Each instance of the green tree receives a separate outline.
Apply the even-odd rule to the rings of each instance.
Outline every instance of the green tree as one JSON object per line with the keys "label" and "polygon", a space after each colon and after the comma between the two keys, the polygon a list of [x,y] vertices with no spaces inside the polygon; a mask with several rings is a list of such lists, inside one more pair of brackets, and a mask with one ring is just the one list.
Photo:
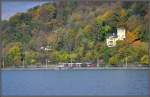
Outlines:
{"label": "green tree", "polygon": [[104,59],[105,65],[107,65],[109,61],[110,55],[110,48],[109,48],[105,45],[104,44],[101,50],[102,50],[102,58]]}
{"label": "green tree", "polygon": [[71,61],[74,62],[78,61],[77,60],[78,55],[75,53],[71,53],[69,56]]}
{"label": "green tree", "polygon": [[69,54],[67,52],[63,51],[56,51],[55,53],[55,57],[57,62],[68,62],[70,58],[69,59]]}
{"label": "green tree", "polygon": [[30,65],[38,63],[38,61],[39,53],[34,51],[26,51],[25,54],[25,63],[26,65]]}
{"label": "green tree", "polygon": [[118,64],[119,60],[119,56],[115,55],[113,56],[109,59],[109,64],[114,66]]}
{"label": "green tree", "polygon": [[109,26],[109,25],[104,23],[101,19],[97,19],[99,20],[96,20],[96,26],[97,30],[96,39],[99,41],[104,41],[109,34],[109,31],[111,31],[111,26]]}

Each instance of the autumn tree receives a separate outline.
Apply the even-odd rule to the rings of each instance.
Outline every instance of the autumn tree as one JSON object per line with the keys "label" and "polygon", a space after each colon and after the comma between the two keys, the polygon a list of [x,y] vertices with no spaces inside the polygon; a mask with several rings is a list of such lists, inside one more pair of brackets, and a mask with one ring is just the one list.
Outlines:
{"label": "autumn tree", "polygon": [[12,43],[8,45],[6,49],[9,51],[6,53],[7,63],[9,65],[13,64],[14,65],[22,65],[21,60],[21,51],[22,47],[21,43],[17,42],[16,43]]}

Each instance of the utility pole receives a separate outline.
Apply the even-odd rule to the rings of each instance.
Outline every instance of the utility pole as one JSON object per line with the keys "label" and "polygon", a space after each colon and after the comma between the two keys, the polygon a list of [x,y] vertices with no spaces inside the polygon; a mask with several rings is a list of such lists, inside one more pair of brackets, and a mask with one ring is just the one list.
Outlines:
{"label": "utility pole", "polygon": [[127,66],[127,54],[126,56],[126,68]]}
{"label": "utility pole", "polygon": [[45,61],[46,61],[46,69],[48,67],[47,62],[48,62],[47,59],[47,57]]}
{"label": "utility pole", "polygon": [[4,69],[5,67],[5,61],[4,52],[3,43],[1,47],[2,51],[2,63]]}
{"label": "utility pole", "polygon": [[3,66],[3,69],[5,67],[5,63],[4,54],[3,57],[2,55],[3,59],[2,61],[4,62],[2,62]]}
{"label": "utility pole", "polygon": [[41,61],[41,68],[43,66],[44,60],[44,56],[43,58],[44,52],[44,47],[42,46],[40,47],[41,55],[42,55],[40,59]]}

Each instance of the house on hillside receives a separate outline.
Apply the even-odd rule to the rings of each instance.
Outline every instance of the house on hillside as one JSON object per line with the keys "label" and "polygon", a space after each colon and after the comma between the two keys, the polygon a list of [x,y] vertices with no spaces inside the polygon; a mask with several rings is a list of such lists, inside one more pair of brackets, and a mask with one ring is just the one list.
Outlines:
{"label": "house on hillside", "polygon": [[108,47],[112,47],[116,46],[116,41],[119,40],[125,40],[126,36],[126,32],[125,28],[117,28],[116,32],[112,32],[114,33],[106,39],[106,43]]}

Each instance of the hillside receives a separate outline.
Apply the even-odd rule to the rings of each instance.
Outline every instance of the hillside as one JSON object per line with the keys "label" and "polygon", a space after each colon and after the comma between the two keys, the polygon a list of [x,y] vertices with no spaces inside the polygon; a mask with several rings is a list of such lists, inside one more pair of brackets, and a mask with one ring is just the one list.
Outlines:
{"label": "hillside", "polygon": [[[5,66],[22,65],[23,61],[25,65],[38,64],[46,64],[45,60],[49,60],[49,64],[56,64],[60,62],[91,62],[95,64],[99,63],[100,67],[101,65],[108,66],[106,65],[114,66],[125,65],[126,61],[130,64],[134,64],[135,66],[138,64],[148,65],[148,2],[118,2],[105,2],[94,0],[95,1],[89,0],[84,1],[82,0],[70,0],[68,1],[62,0],[51,3],[47,3],[30,9],[25,13],[18,13],[10,18],[8,21],[3,20],[0,24],[1,33],[0,38],[2,40],[3,52],[3,61],[5,62]],[[106,38],[111,35],[115,28],[119,27],[124,27],[127,31],[127,39],[124,41],[117,41],[117,46],[112,48],[107,47],[106,42]],[[102,61],[102,63],[98,62]],[[46,48],[46,50],[43,49]]]}

